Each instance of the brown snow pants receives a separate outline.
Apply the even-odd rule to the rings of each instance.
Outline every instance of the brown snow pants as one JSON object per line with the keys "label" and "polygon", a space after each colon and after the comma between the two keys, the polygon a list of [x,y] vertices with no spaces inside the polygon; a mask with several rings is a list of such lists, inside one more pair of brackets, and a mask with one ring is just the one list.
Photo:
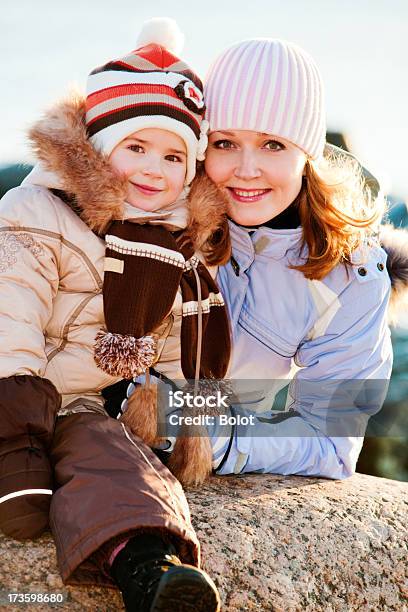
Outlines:
{"label": "brown snow pants", "polygon": [[174,543],[183,562],[199,565],[200,561],[199,543],[191,523],[188,505],[180,483],[141,440],[131,435],[121,422],[99,413],[87,412],[58,417],[50,455],[55,477],[55,491],[52,497],[50,513],[50,526],[55,539],[59,569],[64,583],[99,584],[108,585],[113,584],[108,575],[101,571],[97,561],[99,549],[118,536],[140,532],[159,532]]}

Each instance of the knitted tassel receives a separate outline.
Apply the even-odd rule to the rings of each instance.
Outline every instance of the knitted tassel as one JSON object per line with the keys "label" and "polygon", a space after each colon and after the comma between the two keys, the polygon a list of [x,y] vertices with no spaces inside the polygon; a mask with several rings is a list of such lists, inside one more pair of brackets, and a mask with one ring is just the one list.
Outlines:
{"label": "knitted tassel", "polygon": [[212,472],[212,446],[204,428],[200,428],[201,435],[195,437],[191,436],[191,427],[187,427],[183,425],[172,452],[167,466],[170,470],[183,485],[190,486],[196,486],[202,484]]}
{"label": "knitted tassel", "polygon": [[97,365],[105,372],[113,376],[121,376],[122,378],[129,379],[139,375],[146,371],[153,363],[156,356],[157,343],[153,336],[147,335],[139,338],[129,335],[116,334],[108,332],[99,331],[95,339],[94,354],[94,358]]}
{"label": "knitted tassel", "polygon": [[143,385],[138,385],[127,401],[127,408],[121,419],[135,435],[141,438],[147,445],[152,446],[158,443],[157,434],[157,385],[151,385],[147,386]]}

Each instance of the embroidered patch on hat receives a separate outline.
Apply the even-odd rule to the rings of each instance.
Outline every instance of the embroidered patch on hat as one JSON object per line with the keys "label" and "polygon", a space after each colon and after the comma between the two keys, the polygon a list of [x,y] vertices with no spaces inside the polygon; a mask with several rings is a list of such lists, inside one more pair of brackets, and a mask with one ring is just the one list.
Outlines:
{"label": "embroidered patch on hat", "polygon": [[202,91],[190,80],[184,80],[177,85],[174,90],[177,95],[184,103],[188,109],[200,115],[204,114],[205,108],[204,103],[204,99]]}

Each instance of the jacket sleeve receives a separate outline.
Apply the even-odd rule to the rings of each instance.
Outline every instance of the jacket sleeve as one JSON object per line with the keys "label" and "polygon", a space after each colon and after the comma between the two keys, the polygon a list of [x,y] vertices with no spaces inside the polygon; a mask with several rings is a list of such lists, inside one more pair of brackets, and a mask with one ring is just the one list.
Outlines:
{"label": "jacket sleeve", "polygon": [[58,286],[58,258],[56,252],[46,246],[44,238],[47,234],[46,224],[41,223],[41,217],[53,214],[54,210],[51,202],[33,198],[30,190],[18,188],[6,194],[0,205],[0,333],[0,528],[5,534],[18,539],[37,537],[47,526],[52,487],[52,472],[47,455],[54,431],[56,415],[61,403],[60,395],[51,382],[44,378],[46,362],[44,331],[52,313],[53,302]]}
{"label": "jacket sleeve", "polygon": [[[236,426],[229,452],[218,467],[218,474],[253,472],[304,475],[342,479],[354,474],[369,417],[380,410],[386,394],[392,366],[392,350],[389,329],[387,325],[387,309],[390,287],[388,275],[370,279],[356,278],[342,294],[340,307],[323,335],[305,341],[297,350],[296,361],[300,367],[289,387],[290,404],[289,411],[278,416],[264,419],[254,414],[254,424],[244,427]],[[249,414],[242,407],[235,407],[236,414]]]}
{"label": "jacket sleeve", "polygon": [[[0,379],[15,375],[26,375],[43,376],[47,365],[44,331],[51,316],[53,303],[58,287],[58,246],[59,241],[55,241],[55,250],[50,247],[51,241],[48,235],[45,219],[56,215],[52,202],[42,193],[37,195],[37,200],[28,188],[20,187],[8,192],[0,204],[0,293],[1,297],[0,318]],[[35,206],[44,211],[34,213]]]}
{"label": "jacket sleeve", "polygon": [[44,331],[51,316],[59,281],[58,266],[59,240],[49,241],[50,235],[58,233],[49,231],[55,224],[52,218],[56,216],[54,205],[44,190],[20,187],[9,191],[0,202],[0,339],[0,441],[19,435],[27,433],[42,437],[48,443],[46,432],[54,429],[55,412],[60,402],[60,396],[51,382],[44,378],[47,362]]}

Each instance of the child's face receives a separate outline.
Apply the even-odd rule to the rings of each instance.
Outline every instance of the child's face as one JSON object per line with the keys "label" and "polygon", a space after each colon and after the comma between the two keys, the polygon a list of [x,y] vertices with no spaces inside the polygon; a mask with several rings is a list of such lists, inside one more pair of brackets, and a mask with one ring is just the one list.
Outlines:
{"label": "child's face", "polygon": [[237,223],[248,226],[260,225],[273,218],[288,207],[300,192],[306,159],[306,155],[296,146],[284,139],[253,131],[237,130],[212,132],[209,137],[209,144],[206,154],[205,168],[208,175],[219,187],[224,188],[228,197],[228,214]]}
{"label": "child's face", "polygon": [[181,137],[169,131],[155,128],[148,128],[136,132],[132,134],[117,145],[110,155],[109,160],[113,168],[118,174],[127,176],[128,182],[128,189],[127,200],[131,205],[146,211],[155,211],[165,207],[176,201],[183,189],[186,174],[187,160],[186,146]]}

